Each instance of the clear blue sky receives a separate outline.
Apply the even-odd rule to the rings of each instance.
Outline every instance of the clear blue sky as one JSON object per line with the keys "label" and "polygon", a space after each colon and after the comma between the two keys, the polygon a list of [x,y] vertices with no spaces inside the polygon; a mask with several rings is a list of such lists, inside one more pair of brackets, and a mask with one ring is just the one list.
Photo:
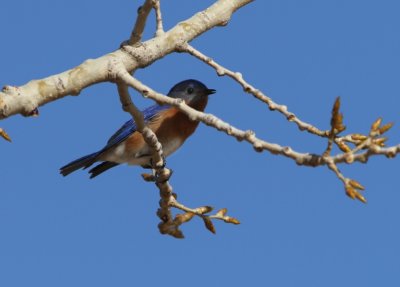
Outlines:
{"label": "clear blue sky", "polygon": [[[366,165],[341,166],[344,173],[366,185],[367,205],[346,198],[341,182],[325,167],[315,169],[296,166],[292,161],[266,153],[258,154],[250,147],[203,125],[181,150],[168,159],[168,164],[175,172],[171,181],[181,201],[191,206],[207,204],[228,208],[230,214],[240,219],[243,224],[236,226],[216,222],[217,235],[209,233],[198,218],[182,227],[187,239],[179,240],[158,234],[156,212],[159,193],[152,184],[142,182],[140,168],[120,166],[91,181],[83,171],[64,178],[58,174],[58,168],[71,160],[102,147],[106,140],[128,117],[121,109],[115,86],[107,83],[86,89],[79,97],[69,97],[41,108],[39,118],[14,117],[0,122],[13,138],[12,145],[1,140],[0,192],[0,286],[9,287],[42,286],[170,286],[308,286],[400,286],[399,159],[374,158]],[[385,121],[399,122],[400,30],[400,1],[342,0],[328,1],[258,0],[237,12],[227,27],[213,29],[193,42],[194,46],[228,67],[242,72],[249,81],[302,118],[324,129],[328,128],[330,111],[334,98],[341,95],[345,120],[349,132],[367,132],[372,121],[382,115]],[[0,79],[2,84],[18,85],[74,67],[86,59],[98,57],[115,49],[129,36],[138,6],[143,1],[84,1],[16,0],[0,2],[1,60]],[[167,92],[172,85],[183,79],[197,78],[218,91],[209,103],[207,110],[243,129],[253,129],[260,137],[306,152],[321,152],[327,146],[325,141],[303,133],[245,93],[231,80],[217,77],[213,70],[187,55],[173,54],[137,73],[137,77],[161,92]],[[214,1],[174,1],[161,1],[167,30]],[[399,123],[389,134],[391,144],[400,143]],[[134,98],[142,108],[154,104],[134,93]],[[154,26],[152,17],[145,37],[153,35]]]}

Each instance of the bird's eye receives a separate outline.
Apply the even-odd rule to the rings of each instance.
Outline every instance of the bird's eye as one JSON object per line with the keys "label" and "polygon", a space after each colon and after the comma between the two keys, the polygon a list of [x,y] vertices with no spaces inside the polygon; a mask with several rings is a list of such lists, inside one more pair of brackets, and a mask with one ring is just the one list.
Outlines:
{"label": "bird's eye", "polygon": [[190,86],[187,90],[188,95],[189,94],[192,94],[194,91],[195,90],[191,87]]}

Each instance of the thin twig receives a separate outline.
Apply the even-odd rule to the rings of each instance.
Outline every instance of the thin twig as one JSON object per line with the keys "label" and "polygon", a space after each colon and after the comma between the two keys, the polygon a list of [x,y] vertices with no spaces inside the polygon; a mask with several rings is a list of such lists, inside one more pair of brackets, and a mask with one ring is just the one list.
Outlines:
{"label": "thin twig", "polygon": [[138,14],[135,24],[130,37],[129,42],[128,40],[129,45],[133,45],[141,41],[143,32],[145,27],[147,18],[153,6],[153,0],[145,0],[144,4],[138,8],[137,14]]}
{"label": "thin twig", "polygon": [[[298,152],[287,146],[281,146],[278,144],[268,142],[256,137],[255,133],[250,130],[244,131],[233,126],[213,115],[200,112],[188,106],[180,99],[171,98],[156,92],[133,77],[128,73],[121,74],[121,78],[127,84],[138,91],[143,95],[160,103],[176,106],[192,120],[200,121],[219,130],[224,132],[240,141],[244,140],[250,143],[256,151],[260,152],[266,150],[273,154],[279,154],[295,160],[296,164],[315,167],[317,166],[326,165],[326,158],[316,154],[304,153]],[[375,145],[371,146],[368,150],[362,153],[354,155],[354,161],[363,162],[372,155],[384,154],[388,157],[393,157],[398,153],[400,153],[400,145],[386,148],[381,148]],[[334,156],[331,156],[335,163],[340,163],[347,162],[348,153],[341,153]]]}
{"label": "thin twig", "polygon": [[211,58],[205,55],[196,49],[192,46],[186,43],[179,47],[179,51],[188,53],[202,61],[216,70],[217,74],[220,76],[228,76],[237,82],[243,87],[244,91],[253,95],[254,97],[267,104],[270,110],[279,112],[285,116],[288,120],[297,124],[298,128],[303,131],[304,129],[310,133],[323,137],[327,137],[329,132],[330,131],[323,131],[312,125],[301,120],[293,113],[288,110],[287,106],[275,103],[272,99],[245,81],[242,74],[238,72],[234,72],[224,67],[216,62]]}
{"label": "thin twig", "polygon": [[144,118],[142,113],[136,106],[132,101],[131,97],[128,90],[128,86],[126,84],[118,82],[117,85],[118,91],[120,98],[121,103],[124,111],[130,113],[136,124],[138,132],[142,133],[145,126]]}
{"label": "thin twig", "polygon": [[216,213],[212,215],[205,214],[210,212],[214,209],[213,208],[209,206],[205,206],[196,208],[189,208],[184,205],[180,203],[175,199],[174,199],[170,201],[170,206],[172,206],[186,212],[192,213],[204,219],[206,217],[210,219],[214,219],[221,220],[228,223],[239,224],[241,223],[236,219],[232,217],[226,216],[227,211],[226,209],[222,209],[220,210]]}
{"label": "thin twig", "polygon": [[[327,151],[331,152],[333,141],[345,152],[331,157],[335,163],[349,162],[349,158],[355,161],[366,162],[371,155],[385,155],[390,159],[400,152],[400,145],[386,148],[381,148],[375,145],[371,146],[365,143],[360,148],[356,148],[353,152],[348,153],[344,142],[348,142],[357,145],[365,141],[364,135],[354,134],[339,137],[333,136],[330,130],[323,131],[312,125],[299,119],[294,113],[288,111],[287,106],[278,104],[259,90],[254,87],[244,80],[242,74],[238,72],[234,72],[222,66],[187,43],[178,46],[178,51],[188,53],[215,69],[219,76],[228,76],[237,82],[243,87],[244,91],[249,93],[261,101],[267,104],[270,110],[276,110],[282,114],[290,121],[295,123],[301,131],[306,131],[310,133],[321,137],[328,138],[329,141]],[[256,149],[266,149],[275,154],[282,154],[295,160],[299,164],[311,166],[323,165],[327,163],[318,156],[307,154],[298,154],[291,152],[290,148],[283,147],[270,149],[268,147],[276,147],[276,145],[272,146],[267,145],[264,141],[251,142]],[[361,148],[368,149],[364,153],[354,154]]]}
{"label": "thin twig", "polygon": [[[150,148],[152,152],[153,165],[155,174],[154,180],[156,183],[160,191],[160,207],[158,214],[163,224],[173,222],[173,217],[169,205],[170,198],[172,197],[172,187],[169,183],[168,180],[171,174],[170,170],[164,167],[163,153],[161,144],[152,130],[146,126],[142,112],[136,107],[132,101],[126,84],[121,82],[117,82],[118,91],[120,96],[120,100],[125,111],[131,114],[137,126],[137,131],[141,133],[145,141]],[[179,238],[183,236],[183,235],[176,225],[176,228],[169,227],[166,233]]]}
{"label": "thin twig", "polygon": [[341,172],[335,163],[330,159],[327,163],[328,168],[333,171],[339,179],[343,182],[346,194],[348,196],[353,199],[357,199],[364,203],[366,203],[367,202],[364,196],[361,195],[360,191],[361,191],[365,189],[360,183],[355,180],[348,178],[345,177]]}
{"label": "thin twig", "polygon": [[153,7],[155,11],[156,15],[156,27],[155,37],[157,37],[163,34],[164,34],[163,23],[161,11],[160,5],[160,1],[158,0],[153,0]]}
{"label": "thin twig", "polygon": [[333,171],[340,180],[345,184],[346,184],[346,179],[339,169],[336,164],[332,159],[333,158],[328,157],[326,160],[327,165],[329,169]]}
{"label": "thin twig", "polygon": [[141,133],[145,141],[152,151],[152,162],[154,166],[163,166],[164,164],[162,147],[156,136],[152,130],[148,128],[144,121],[143,113],[136,107],[132,101],[128,90],[128,86],[124,83],[118,82],[117,85],[121,103],[123,107],[123,110],[131,114],[136,124],[138,133]]}

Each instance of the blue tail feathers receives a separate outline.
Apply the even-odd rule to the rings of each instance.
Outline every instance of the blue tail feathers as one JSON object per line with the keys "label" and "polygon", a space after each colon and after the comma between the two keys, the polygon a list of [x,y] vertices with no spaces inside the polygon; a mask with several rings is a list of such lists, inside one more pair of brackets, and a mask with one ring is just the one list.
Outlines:
{"label": "blue tail feathers", "polygon": [[101,152],[96,152],[82,157],[76,160],[71,162],[68,164],[60,168],[60,173],[64,176],[66,176],[71,173],[79,169],[83,168],[83,169],[87,168],[96,162],[100,153]]}
{"label": "blue tail feathers", "polygon": [[89,169],[90,177],[91,178],[93,178],[106,171],[111,168],[115,167],[116,166],[120,164],[112,162],[106,161],[105,161],[91,169],[90,171]]}

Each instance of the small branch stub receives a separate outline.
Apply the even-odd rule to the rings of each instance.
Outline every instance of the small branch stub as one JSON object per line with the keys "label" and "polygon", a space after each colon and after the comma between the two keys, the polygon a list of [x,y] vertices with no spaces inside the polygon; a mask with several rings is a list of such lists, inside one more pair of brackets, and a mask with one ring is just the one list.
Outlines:
{"label": "small branch stub", "polygon": [[4,139],[10,142],[11,142],[11,138],[10,137],[6,132],[4,129],[0,128],[0,136]]}

